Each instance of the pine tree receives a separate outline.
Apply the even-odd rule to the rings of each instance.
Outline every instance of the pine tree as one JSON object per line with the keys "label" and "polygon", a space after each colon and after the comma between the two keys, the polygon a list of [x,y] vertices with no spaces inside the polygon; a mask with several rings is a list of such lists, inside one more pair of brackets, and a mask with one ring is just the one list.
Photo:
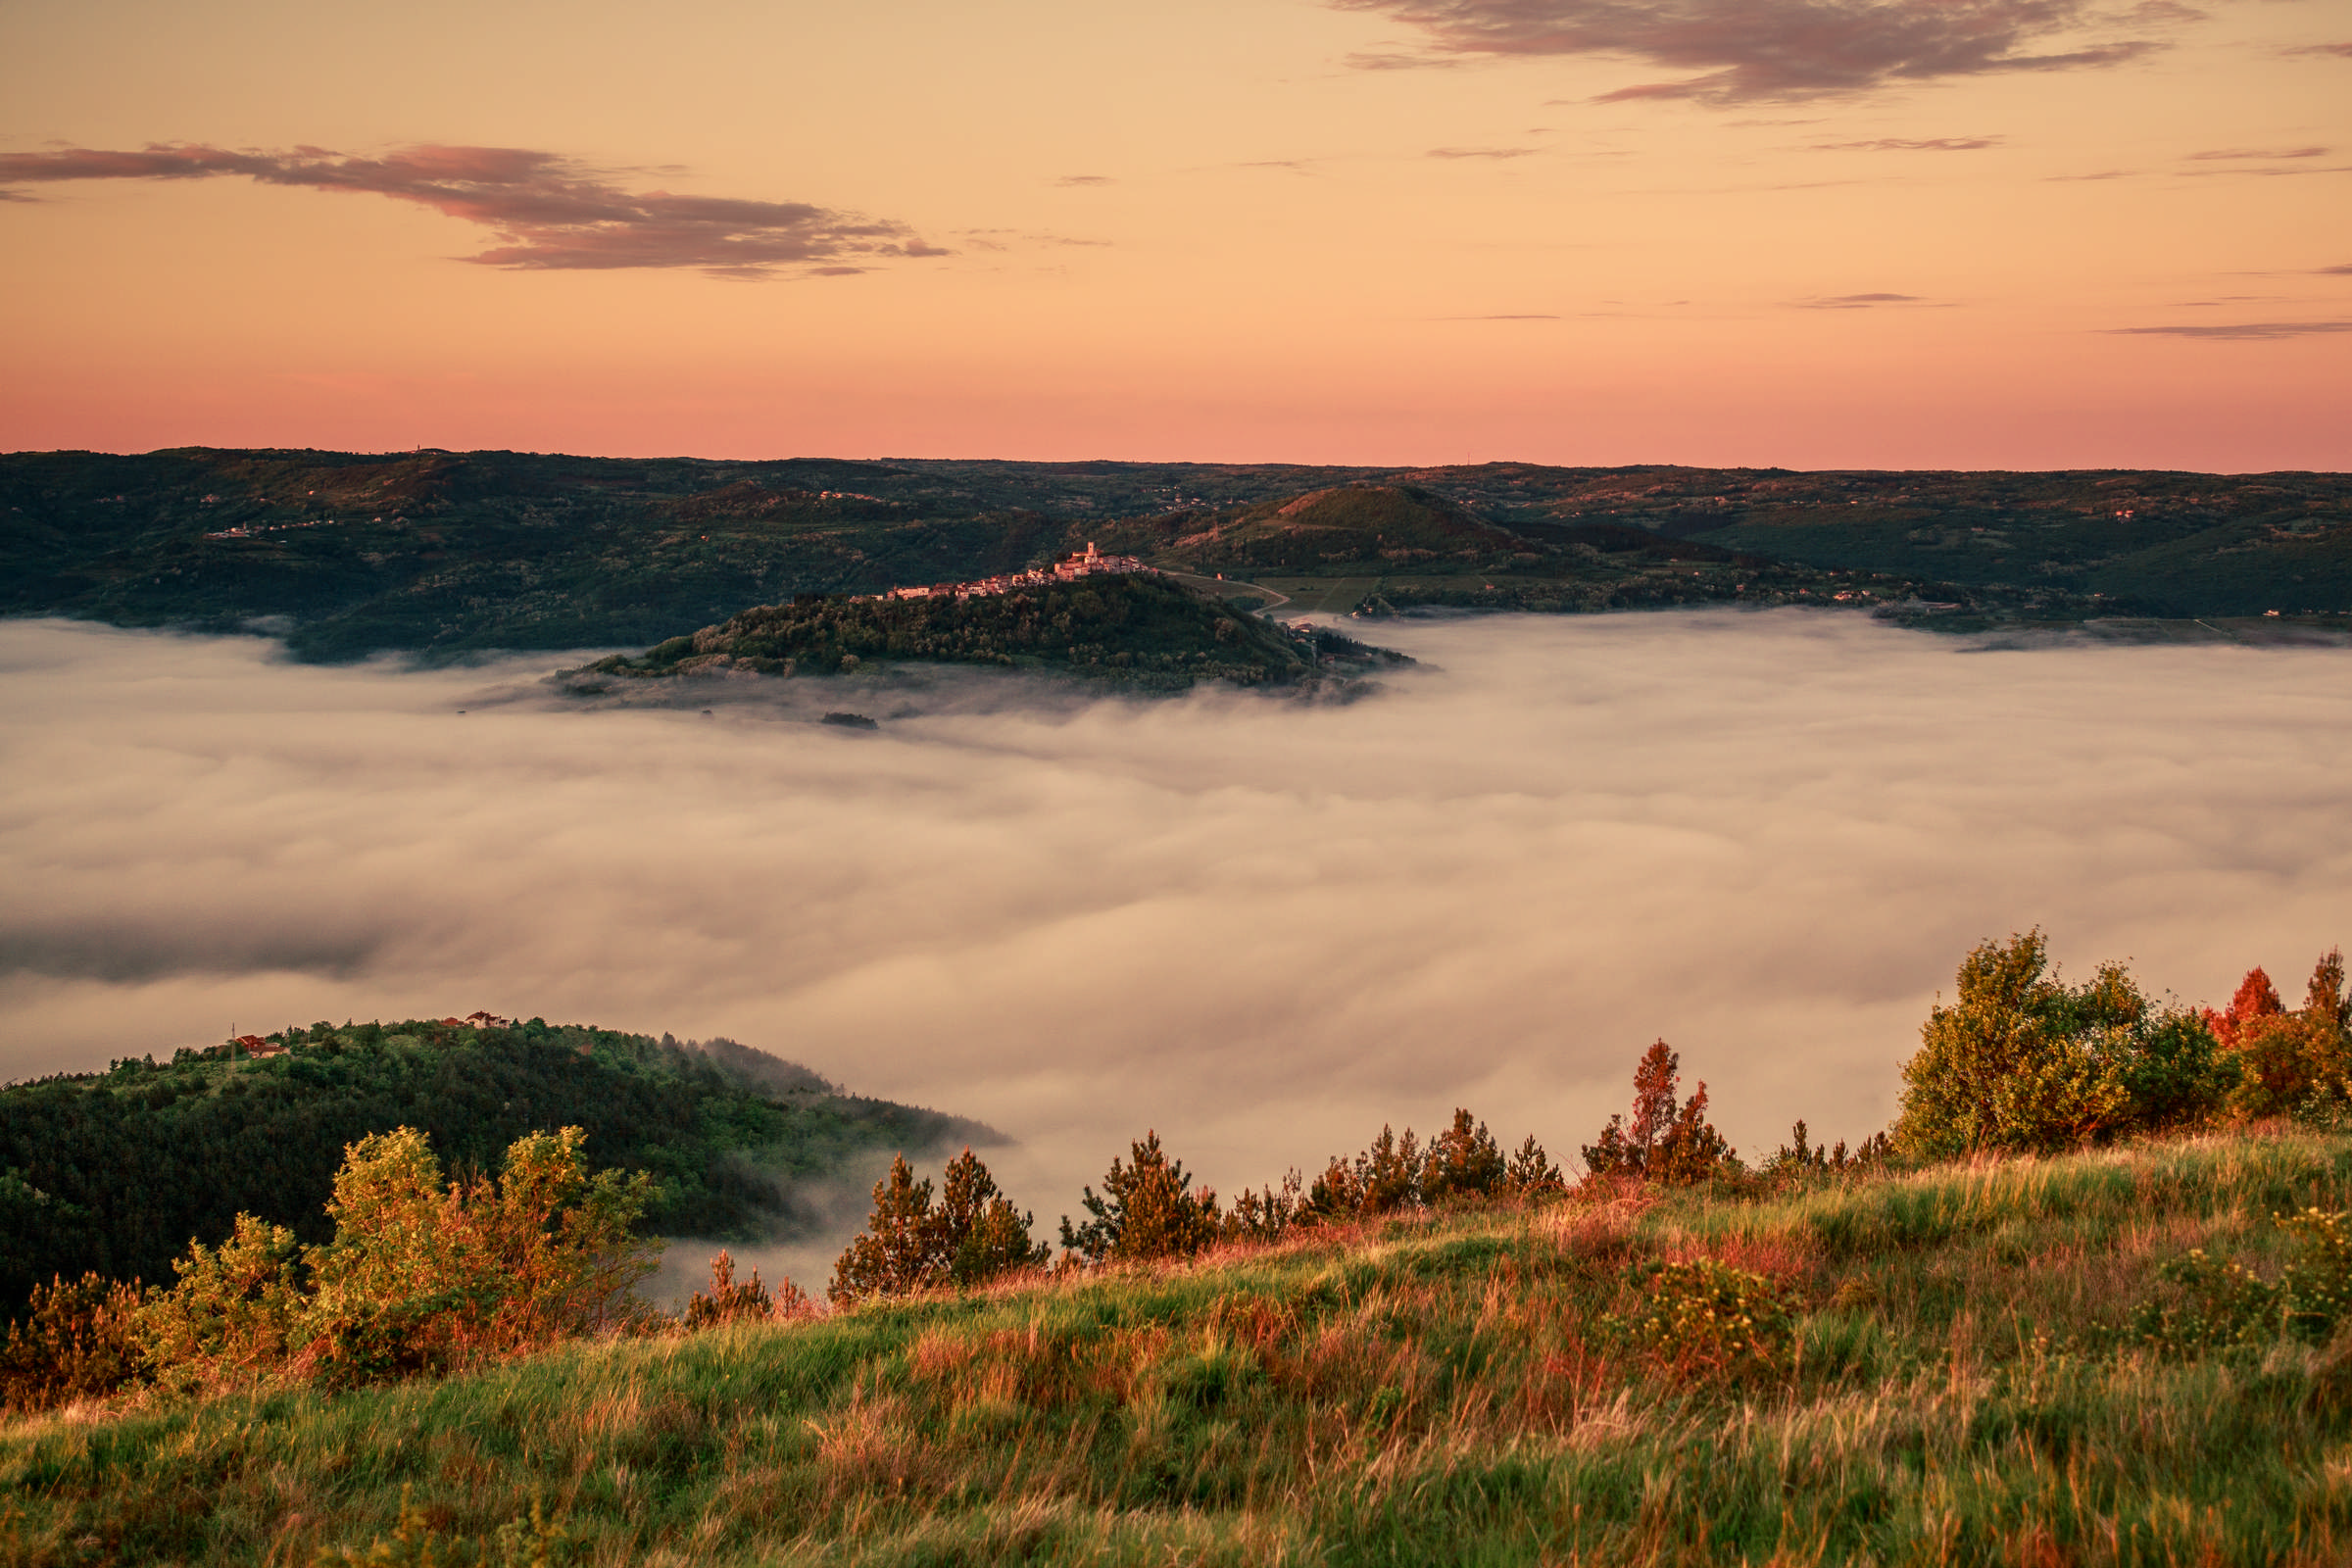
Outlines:
{"label": "pine tree", "polygon": [[1131,1146],[1132,1163],[1124,1166],[1114,1157],[1100,1197],[1090,1185],[1082,1190],[1082,1205],[1091,1217],[1084,1225],[1074,1226],[1066,1215],[1059,1226],[1062,1245],[1081,1254],[1090,1264],[1193,1255],[1214,1241],[1218,1230],[1218,1203],[1211,1190],[1190,1191],[1182,1163],[1166,1156],[1154,1130]]}
{"label": "pine tree", "polygon": [[1425,1198],[1432,1203],[1447,1196],[1490,1197],[1504,1187],[1507,1174],[1506,1159],[1484,1123],[1476,1122],[1468,1108],[1456,1108],[1449,1128],[1430,1141],[1421,1184]]}
{"label": "pine tree", "polygon": [[903,1153],[895,1156],[890,1172],[873,1188],[874,1206],[866,1227],[838,1258],[828,1295],[836,1303],[849,1304],[865,1298],[909,1295],[937,1283],[947,1263],[940,1251],[940,1227],[932,1206],[933,1187],[928,1178],[918,1182]]}
{"label": "pine tree", "polygon": [[938,1229],[938,1255],[943,1258],[948,1276],[957,1285],[971,1286],[1011,1271],[1042,1266],[1050,1259],[1050,1248],[1031,1242],[1032,1213],[1018,1211],[998,1188],[988,1170],[968,1147],[945,1169],[941,1200],[935,1219]]}

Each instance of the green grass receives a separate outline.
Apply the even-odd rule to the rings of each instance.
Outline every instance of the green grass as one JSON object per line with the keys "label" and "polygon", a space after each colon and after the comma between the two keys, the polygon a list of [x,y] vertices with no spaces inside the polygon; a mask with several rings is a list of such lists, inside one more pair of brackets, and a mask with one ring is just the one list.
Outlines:
{"label": "green grass", "polygon": [[[2282,1246],[2272,1213],[2352,1198],[2352,1139],[2300,1134],[2216,1138],[2049,1160],[1950,1167],[1755,1199],[1638,1193],[1389,1222],[1158,1270],[1051,1282],[689,1336],[583,1344],[474,1375],[330,1396],[306,1390],[24,1422],[0,1431],[1,1552],[9,1562],[289,1562],[392,1537],[405,1494],[433,1529],[479,1538],[544,1504],[586,1563],[2335,1563],[2352,1553],[2352,1352],[2291,1344],[2199,1358],[2157,1353],[2123,1332],[2165,1261],[2198,1246],[2275,1273]],[[1778,1364],[1738,1375],[1681,1371],[1611,1339],[1600,1318],[1635,1307],[1628,1265],[1703,1256],[1770,1278],[1793,1309]]]}

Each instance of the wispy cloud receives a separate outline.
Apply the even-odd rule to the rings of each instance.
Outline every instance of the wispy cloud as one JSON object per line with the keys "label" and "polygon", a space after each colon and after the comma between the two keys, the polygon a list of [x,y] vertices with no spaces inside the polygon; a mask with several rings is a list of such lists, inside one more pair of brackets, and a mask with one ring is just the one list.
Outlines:
{"label": "wispy cloud", "polygon": [[2352,263],[2328,267],[2315,270],[2320,275],[2352,275]]}
{"label": "wispy cloud", "polygon": [[2267,341],[2305,336],[2352,332],[2352,319],[2318,321],[2284,321],[2221,324],[2190,324],[2127,327],[2103,329],[2111,335],[2140,335],[2240,341]]}
{"label": "wispy cloud", "polygon": [[1918,139],[1900,138],[1886,138],[1812,144],[1812,150],[1887,152],[1896,151],[1970,151],[1986,149],[1999,145],[2003,138],[1995,136],[1946,137]]}
{"label": "wispy cloud", "polygon": [[1063,187],[1085,187],[1102,186],[1115,183],[1113,176],[1092,173],[1064,174],[1053,182],[1056,185]]}
{"label": "wispy cloud", "polygon": [[1867,292],[1839,296],[1826,297],[1799,302],[1796,308],[1844,310],[1869,308],[1892,305],[1912,305],[1929,303],[1922,297],[1890,292]]}
{"label": "wispy cloud", "polygon": [[1442,147],[1429,150],[1424,156],[1432,159],[1450,160],[1511,160],[1534,155],[1540,149],[1519,147]]}
{"label": "wispy cloud", "polygon": [[2329,147],[2314,145],[2294,148],[2277,149],[2222,149],[2202,151],[2186,155],[2185,161],[2194,162],[2237,161],[2278,161],[2320,158],[2329,154]]}
{"label": "wispy cloud", "polygon": [[2352,59],[2352,42],[2335,42],[2305,45],[2287,48],[2281,52],[2289,56],[2309,56],[2322,55]]}
{"label": "wispy cloud", "polygon": [[1451,316],[1432,318],[1443,321],[1550,321],[1564,319],[1560,315],[1544,313],[1500,313],[1494,314]]}
{"label": "wispy cloud", "polygon": [[0,155],[0,187],[109,179],[185,180],[239,175],[269,184],[379,195],[428,207],[491,230],[498,243],[465,260],[483,266],[529,270],[696,268],[714,275],[739,278],[771,275],[780,270],[829,276],[861,270],[860,262],[942,255],[903,224],[800,203],[626,191],[605,172],[557,154],[526,149],[419,145],[366,159],[309,146],[285,151],[234,150],[181,142],[126,151],[76,148]]}
{"label": "wispy cloud", "polygon": [[[2033,51],[2035,42],[2082,25],[2114,21],[2078,0],[1885,0],[1876,4],[1838,0],[1330,0],[1341,8],[1383,13],[1422,31],[1430,48],[1422,55],[1355,55],[1348,63],[1360,69],[1394,69],[1475,58],[1614,54],[1699,75],[1622,88],[1601,101],[1677,97],[1719,103],[1857,93],[1891,83],[2011,72],[2078,69],[2116,65],[2161,47],[2149,39],[2122,39],[2046,53]],[[2178,21],[2178,5],[2159,16],[2131,17],[2132,23]]]}

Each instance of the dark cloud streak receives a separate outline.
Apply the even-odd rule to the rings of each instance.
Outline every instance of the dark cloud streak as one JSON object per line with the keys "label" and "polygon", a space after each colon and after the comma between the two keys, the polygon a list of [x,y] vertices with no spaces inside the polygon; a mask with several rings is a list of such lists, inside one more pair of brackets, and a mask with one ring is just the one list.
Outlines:
{"label": "dark cloud streak", "polygon": [[1945,137],[1925,139],[1886,138],[1813,144],[1812,151],[1858,151],[1881,152],[1903,151],[1973,151],[1990,148],[2001,144],[2001,137]]}
{"label": "dark cloud streak", "polygon": [[[1762,0],[1726,5],[1705,0],[1331,0],[1338,7],[1387,15],[1421,31],[1431,46],[1427,56],[1359,55],[1348,62],[1359,69],[1393,69],[1477,58],[1615,54],[1696,74],[1677,80],[1639,84],[1602,95],[1600,102],[1654,98],[1725,103],[1860,93],[1895,83],[2004,73],[2096,68],[2124,63],[2161,47],[2150,39],[2121,39],[2051,53],[2031,52],[2034,42],[2103,19],[2078,0]],[[2179,20],[2169,11],[2132,20],[2147,22]]]}
{"label": "dark cloud streak", "polygon": [[2320,321],[2288,321],[2140,326],[2103,329],[2111,335],[2165,336],[2229,341],[2271,341],[2305,336],[2352,332],[2352,319]]}
{"label": "dark cloud streak", "polygon": [[306,146],[287,151],[232,150],[198,144],[155,144],[134,152],[80,148],[0,155],[0,196],[31,199],[6,186],[116,179],[182,180],[238,176],[272,185],[373,194],[419,205],[491,230],[499,241],[466,261],[520,271],[695,268],[714,275],[743,278],[771,275],[779,269],[804,269],[821,275],[860,270],[857,262],[945,254],[903,225],[804,203],[626,191],[602,172],[553,153],[526,149],[419,145],[368,159]]}

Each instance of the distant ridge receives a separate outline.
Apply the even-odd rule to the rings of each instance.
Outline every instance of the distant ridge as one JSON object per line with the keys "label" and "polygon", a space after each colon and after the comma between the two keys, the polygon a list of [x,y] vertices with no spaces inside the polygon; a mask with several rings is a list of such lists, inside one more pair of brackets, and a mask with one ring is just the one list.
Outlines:
{"label": "distant ridge", "polygon": [[1910,603],[1953,603],[1933,625],[2352,613],[2352,476],[2317,472],[2224,476],[2153,471],[1890,472],[1505,464],[1399,468],[1089,462],[601,459],[504,452],[357,454],[182,449],[149,454],[24,453],[0,456],[0,612],[236,632],[265,621],[300,659],[336,661],[393,648],[440,659],[487,649],[644,648],[803,594],[856,595],[1036,569],[1088,544],[1169,570],[1256,574],[1299,602],[1330,611],[1428,606],[1575,612],[1696,605],[1843,604],[1906,619]]}

